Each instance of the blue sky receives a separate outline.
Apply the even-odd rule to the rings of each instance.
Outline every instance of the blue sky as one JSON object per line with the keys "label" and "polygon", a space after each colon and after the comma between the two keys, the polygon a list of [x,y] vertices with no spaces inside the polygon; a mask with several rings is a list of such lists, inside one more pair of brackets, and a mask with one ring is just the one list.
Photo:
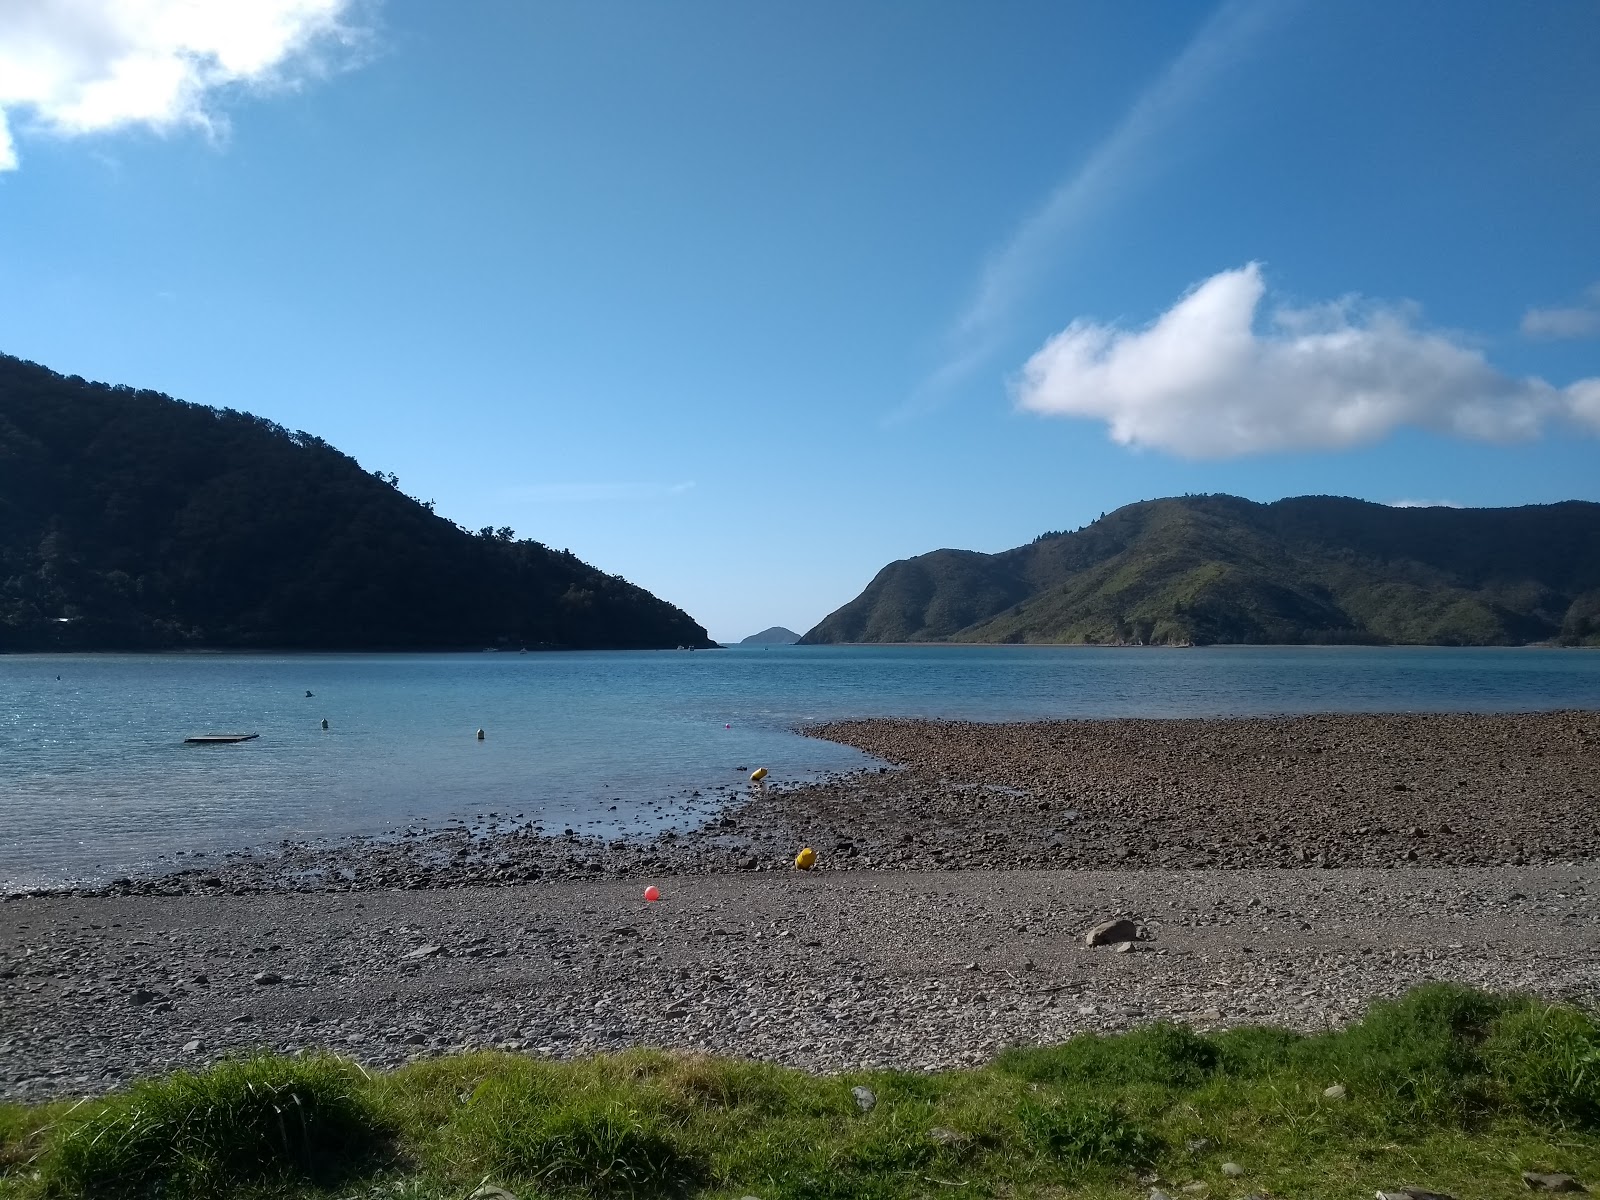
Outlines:
{"label": "blue sky", "polygon": [[804,5],[258,0],[248,20],[219,3],[208,25],[174,0],[13,0],[0,25],[0,349],[65,371],[245,410],[320,434],[465,526],[508,525],[650,587],[729,640],[776,622],[803,630],[857,593],[885,562],[945,545],[997,551],[1135,500],[1198,490],[1500,505],[1600,497],[1600,13],[1588,0],[1506,3],[951,4],[942,1]]}

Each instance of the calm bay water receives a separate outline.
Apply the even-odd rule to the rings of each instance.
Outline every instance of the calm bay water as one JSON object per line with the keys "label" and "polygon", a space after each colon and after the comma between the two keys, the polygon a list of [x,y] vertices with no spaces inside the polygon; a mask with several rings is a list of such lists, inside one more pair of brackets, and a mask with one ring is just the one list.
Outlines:
{"label": "calm bay water", "polygon": [[[1315,648],[1108,649],[1036,647],[816,647],[683,652],[435,655],[0,656],[0,889],[112,875],[189,852],[265,846],[280,840],[381,833],[493,812],[607,835],[691,819],[758,764],[785,781],[865,764],[854,750],[793,735],[794,724],[835,717],[897,715],[1000,720],[1046,717],[1180,716],[1327,711],[1503,711],[1600,707],[1600,653],[1525,649]],[[187,734],[257,730],[257,741],[231,746],[183,746]]]}

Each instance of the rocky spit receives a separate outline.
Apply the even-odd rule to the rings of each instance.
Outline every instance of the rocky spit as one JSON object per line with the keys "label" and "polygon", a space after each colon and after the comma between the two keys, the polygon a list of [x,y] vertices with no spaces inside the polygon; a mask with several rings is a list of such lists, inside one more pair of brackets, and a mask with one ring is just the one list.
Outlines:
{"label": "rocky spit", "polygon": [[572,830],[552,832],[496,812],[444,828],[403,830],[391,837],[281,846],[270,853],[192,859],[178,870],[78,889],[83,895],[159,895],[413,889],[790,869],[801,846],[815,849],[822,870],[1172,867],[1208,869],[1526,865],[1596,861],[1600,851],[1600,711],[1509,715],[1327,715],[1275,718],[1080,721],[1001,724],[882,719],[813,726],[802,732],[858,747],[888,764],[802,786],[742,782],[756,764],[730,764],[735,784],[681,796],[661,814],[680,825],[652,838],[596,839]]}
{"label": "rocky spit", "polygon": [[[505,825],[491,813],[479,825],[335,846],[297,846],[64,893],[12,895],[0,908],[0,1096],[24,1099],[104,1090],[128,1079],[259,1046],[287,1051],[324,1046],[378,1067],[473,1045],[565,1056],[641,1044],[707,1050],[826,1070],[870,1066],[932,1068],[980,1062],[1002,1047],[1170,1017],[1203,1027],[1270,1020],[1309,1030],[1350,1019],[1372,999],[1436,978],[1591,1002],[1600,996],[1600,713],[1508,716],[1342,716],[1196,721],[1110,721],[996,725],[907,721],[861,721],[810,730],[876,754],[887,766],[803,787],[754,787],[703,826],[644,842],[602,841]],[[1115,917],[1135,922],[1138,937],[1090,948],[1084,932]],[[793,870],[799,845],[818,850],[817,871]],[[661,887],[660,903],[642,901],[645,882]]]}

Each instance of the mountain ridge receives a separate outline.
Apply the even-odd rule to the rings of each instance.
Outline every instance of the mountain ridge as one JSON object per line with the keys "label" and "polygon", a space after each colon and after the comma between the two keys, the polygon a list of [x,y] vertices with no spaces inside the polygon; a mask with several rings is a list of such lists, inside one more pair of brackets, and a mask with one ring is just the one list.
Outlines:
{"label": "mountain ridge", "polygon": [[1600,644],[1600,504],[1580,501],[1502,509],[1397,508],[1341,497],[1292,497],[1265,505],[1224,494],[1163,498],[1125,506],[1076,531],[1052,532],[997,555],[945,548],[886,565],[857,597],[808,630],[801,644],[856,642],[945,642],[1111,644],[1330,643],[1497,645],[1555,642],[1571,645]]}
{"label": "mountain ridge", "polygon": [[0,354],[0,650],[616,648],[712,647],[714,643],[690,616],[633,584],[505,528],[467,532],[399,490],[396,476],[370,472],[320,438],[246,413],[183,402],[157,392],[91,382]]}

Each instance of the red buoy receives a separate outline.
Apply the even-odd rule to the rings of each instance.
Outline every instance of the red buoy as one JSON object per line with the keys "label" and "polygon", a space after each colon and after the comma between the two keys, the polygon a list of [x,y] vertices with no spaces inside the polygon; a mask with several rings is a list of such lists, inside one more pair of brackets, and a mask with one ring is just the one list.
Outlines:
{"label": "red buoy", "polygon": [[654,903],[660,899],[660,893],[658,888],[654,885],[649,885],[644,892],[644,899],[648,902]]}

